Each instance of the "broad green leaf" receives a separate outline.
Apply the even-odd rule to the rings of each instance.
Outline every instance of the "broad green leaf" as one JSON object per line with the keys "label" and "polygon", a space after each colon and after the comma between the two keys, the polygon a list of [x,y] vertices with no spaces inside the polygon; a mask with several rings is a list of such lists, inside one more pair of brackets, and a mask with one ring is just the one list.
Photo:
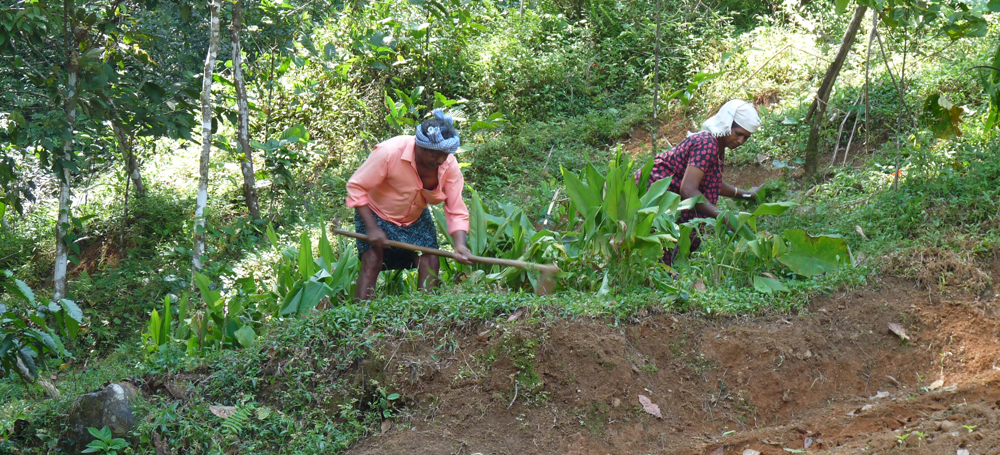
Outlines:
{"label": "broad green leaf", "polygon": [[486,228],[486,219],[484,205],[478,193],[473,188],[469,187],[468,188],[472,194],[471,205],[469,212],[470,218],[470,231],[468,234],[468,246],[474,255],[482,255],[486,252],[488,236],[489,235]]}
{"label": "broad green leaf", "polygon": [[844,239],[827,236],[812,236],[802,230],[790,230],[785,232],[784,239],[789,243],[789,250],[777,259],[798,275],[813,276],[836,270],[843,264],[849,261],[848,247]]}
{"label": "broad green leaf", "polygon": [[756,218],[763,215],[780,215],[789,209],[798,205],[797,203],[790,201],[784,201],[780,202],[768,203],[761,204],[756,208],[747,222],[754,231],[757,231]]}
{"label": "broad green leaf", "polygon": [[562,172],[567,193],[579,213],[585,217],[595,208],[601,206],[601,202],[600,198],[593,189],[584,184],[576,174],[563,168]]}
{"label": "broad green leaf", "polygon": [[253,346],[255,342],[256,338],[256,333],[250,325],[245,325],[234,332],[234,337],[241,346],[245,348],[249,348]]}
{"label": "broad green leaf", "polygon": [[597,191],[604,187],[605,183],[605,178],[600,173],[593,165],[588,163],[586,167],[584,175],[586,179],[587,185],[591,188]]}
{"label": "broad green leaf", "polygon": [[82,321],[83,314],[81,309],[72,300],[66,299],[61,299],[60,301],[61,307],[65,314],[67,316],[78,323]]}
{"label": "broad green leaf", "polygon": [[313,261],[311,241],[307,232],[302,232],[300,239],[300,245],[298,253],[298,257],[299,275],[300,279],[307,279],[313,275],[315,265]]}
{"label": "broad green leaf", "polygon": [[159,343],[160,336],[160,332],[162,328],[162,322],[158,310],[153,309],[150,316],[150,320],[148,326],[149,335],[151,340],[155,346],[159,346],[162,343]]}
{"label": "broad green leaf", "polygon": [[195,281],[196,285],[199,289],[204,302],[208,305],[211,310],[221,298],[221,292],[217,291],[211,289],[211,283],[208,277],[196,272],[195,275]]}
{"label": "broad green leaf", "polygon": [[666,193],[672,180],[672,177],[658,180],[657,182],[654,182],[640,199],[640,207],[644,208],[652,206],[654,202],[658,203],[662,195]]}
{"label": "broad green leaf", "polygon": [[25,334],[29,337],[41,343],[52,352],[55,356],[64,356],[68,354],[62,344],[57,337],[53,337],[50,333],[44,332],[30,327]]}
{"label": "broad green leaf", "polygon": [[775,292],[788,292],[789,290],[785,285],[778,280],[760,276],[755,276],[753,279],[753,285],[755,290],[768,294],[772,294]]}
{"label": "broad green leaf", "polygon": [[15,293],[19,295],[23,299],[30,304],[34,305],[36,301],[34,293],[30,287],[26,283],[19,279],[15,279],[16,289]]}
{"label": "broad green leaf", "polygon": [[280,253],[280,249],[277,237],[275,232],[271,223],[269,223],[266,229],[266,235],[272,245],[276,251]]}
{"label": "broad green leaf", "polygon": [[296,281],[285,296],[280,307],[280,315],[285,316],[297,313],[300,301],[302,300],[302,288],[305,282],[301,281]]}
{"label": "broad green leaf", "polygon": [[850,2],[850,0],[835,0],[835,10],[836,14],[840,15],[845,13]]}
{"label": "broad green leaf", "polygon": [[332,289],[324,283],[311,281],[304,286],[302,292],[302,298],[298,306],[298,314],[302,315],[306,313],[316,306],[323,298],[332,294]]}
{"label": "broad green leaf", "polygon": [[321,226],[321,236],[319,246],[319,250],[320,256],[328,269],[336,260],[331,244],[327,235],[326,229]]}

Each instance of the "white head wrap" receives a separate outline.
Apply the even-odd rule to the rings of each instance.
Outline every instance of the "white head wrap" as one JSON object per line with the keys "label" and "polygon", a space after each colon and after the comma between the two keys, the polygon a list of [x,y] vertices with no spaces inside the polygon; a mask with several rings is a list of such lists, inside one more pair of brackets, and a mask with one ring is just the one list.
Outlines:
{"label": "white head wrap", "polygon": [[731,100],[726,103],[719,109],[718,113],[705,121],[702,125],[702,132],[709,132],[715,137],[723,137],[731,134],[731,127],[734,121],[738,125],[750,133],[754,133],[761,125],[761,121],[757,111],[750,103],[740,100]]}

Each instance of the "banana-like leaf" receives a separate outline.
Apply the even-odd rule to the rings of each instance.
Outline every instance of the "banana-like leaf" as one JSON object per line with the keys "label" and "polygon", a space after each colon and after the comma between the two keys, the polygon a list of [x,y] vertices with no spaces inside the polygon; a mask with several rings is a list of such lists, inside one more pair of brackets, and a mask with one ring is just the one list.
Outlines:
{"label": "banana-like leaf", "polygon": [[784,233],[784,239],[788,242],[790,249],[778,258],[780,262],[784,264],[797,274],[808,276],[814,276],[839,269],[842,265],[849,262],[849,255],[847,243],[843,239],[829,236],[812,236],[802,230],[789,230]]}
{"label": "banana-like leaf", "polygon": [[307,232],[302,232],[300,239],[300,245],[298,255],[299,279],[307,279],[315,273],[315,265],[313,261],[311,241]]}
{"label": "banana-like leaf", "polygon": [[753,285],[755,290],[768,294],[772,294],[775,292],[787,292],[790,290],[782,283],[776,279],[759,276],[755,276],[753,279]]}
{"label": "banana-like leaf", "polygon": [[601,206],[601,201],[599,196],[594,189],[583,183],[577,175],[565,169],[562,169],[566,189],[571,201],[578,212],[586,218],[592,213],[594,208]]}

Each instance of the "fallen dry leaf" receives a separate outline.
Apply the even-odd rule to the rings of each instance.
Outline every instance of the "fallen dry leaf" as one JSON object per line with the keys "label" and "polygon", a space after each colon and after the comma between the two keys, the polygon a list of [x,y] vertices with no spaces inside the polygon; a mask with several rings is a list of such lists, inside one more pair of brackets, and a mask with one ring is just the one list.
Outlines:
{"label": "fallen dry leaf", "polygon": [[516,321],[518,319],[523,315],[523,310],[518,310],[518,311],[514,313],[509,317],[508,317],[507,321],[510,322]]}
{"label": "fallen dry leaf", "polygon": [[643,395],[638,395],[638,399],[644,410],[646,412],[661,419],[663,418],[658,405],[654,404],[649,398]]}
{"label": "fallen dry leaf", "polygon": [[875,396],[870,397],[870,399],[878,399],[885,398],[890,396],[890,393],[886,391],[878,391]]}
{"label": "fallen dry leaf", "polygon": [[896,323],[889,323],[888,326],[890,331],[895,334],[904,341],[909,341],[909,336],[905,332],[901,325]]}
{"label": "fallen dry leaf", "polygon": [[762,452],[752,449],[745,449],[742,453],[742,455],[760,455],[761,453]]}
{"label": "fallen dry leaf", "polygon": [[700,291],[704,291],[707,289],[705,284],[701,281],[696,281],[693,286],[696,290]]}
{"label": "fallen dry leaf", "polygon": [[929,390],[935,390],[939,388],[943,387],[944,383],[943,379],[939,379],[930,384],[928,387]]}
{"label": "fallen dry leaf", "polygon": [[233,406],[222,406],[210,405],[209,409],[211,413],[223,419],[227,419],[235,413],[237,412],[237,407]]}
{"label": "fallen dry leaf", "polygon": [[170,453],[169,445],[167,443],[155,430],[152,434],[152,438],[153,446],[155,447],[157,455],[169,455]]}
{"label": "fallen dry leaf", "polygon": [[185,398],[186,393],[184,388],[181,384],[173,383],[168,382],[164,384],[164,387],[171,396],[176,399],[181,399]]}
{"label": "fallen dry leaf", "polygon": [[724,446],[720,446],[713,451],[711,455],[724,455]]}
{"label": "fallen dry leaf", "polygon": [[762,276],[773,279],[776,279],[776,276],[770,273],[766,272],[765,272],[761,274]]}
{"label": "fallen dry leaf", "polygon": [[381,426],[381,432],[384,433],[388,432],[392,427],[393,425],[391,420],[386,419],[382,421]]}
{"label": "fallen dry leaf", "polygon": [[868,239],[863,230],[860,226],[856,225],[854,227],[856,232],[863,238],[867,240]]}

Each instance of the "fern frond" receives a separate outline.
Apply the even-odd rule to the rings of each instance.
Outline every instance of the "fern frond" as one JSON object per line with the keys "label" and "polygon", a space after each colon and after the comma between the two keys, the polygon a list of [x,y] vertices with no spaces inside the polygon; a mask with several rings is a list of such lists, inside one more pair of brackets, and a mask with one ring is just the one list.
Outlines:
{"label": "fern frond", "polygon": [[237,434],[239,433],[248,427],[253,406],[240,406],[235,413],[224,420],[222,426],[222,432],[230,434]]}

